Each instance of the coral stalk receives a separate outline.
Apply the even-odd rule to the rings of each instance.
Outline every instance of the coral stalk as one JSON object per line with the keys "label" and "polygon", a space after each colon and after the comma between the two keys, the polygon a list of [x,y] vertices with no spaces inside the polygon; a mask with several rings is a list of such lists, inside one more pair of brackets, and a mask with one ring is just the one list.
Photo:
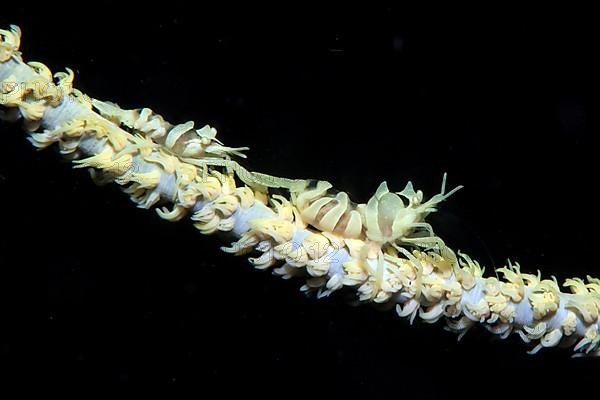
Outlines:
{"label": "coral stalk", "polygon": [[140,208],[155,208],[160,217],[170,221],[189,218],[202,235],[224,232],[235,240],[222,251],[239,255],[250,254],[249,262],[259,269],[273,268],[274,273],[285,278],[297,277],[305,280],[302,291],[324,297],[344,288],[356,290],[358,302],[394,305],[399,316],[431,323],[444,319],[448,328],[461,336],[478,323],[503,339],[513,332],[531,345],[531,354],[545,347],[573,346],[577,355],[600,355],[600,280],[588,276],[586,281],[576,278],[561,283],[523,272],[517,263],[496,270],[496,276],[485,277],[479,263],[467,255],[453,251],[426,221],[426,217],[461,187],[446,192],[446,176],[439,193],[427,200],[409,182],[401,192],[391,192],[384,181],[366,204],[353,203],[347,193],[334,190],[329,182],[320,180],[290,179],[249,171],[236,160],[244,158],[245,147],[234,148],[226,146],[216,137],[217,131],[208,125],[198,128],[191,122],[172,124],[148,108],[125,110],[114,103],[93,99],[73,88],[74,71],[52,75],[48,67],[38,62],[25,63],[19,51],[21,32],[15,25],[9,30],[0,30],[0,116],[7,121],[23,120],[30,142],[40,150],[57,143],[60,153],[72,160],[76,168],[89,168],[94,179],[101,183],[116,182]]}

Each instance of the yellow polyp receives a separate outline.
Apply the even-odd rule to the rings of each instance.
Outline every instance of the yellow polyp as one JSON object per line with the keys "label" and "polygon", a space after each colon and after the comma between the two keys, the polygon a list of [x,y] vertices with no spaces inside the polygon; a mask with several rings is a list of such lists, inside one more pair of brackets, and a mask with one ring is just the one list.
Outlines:
{"label": "yellow polyp", "polygon": [[544,322],[538,322],[534,327],[524,326],[523,328],[525,332],[526,332],[529,339],[535,340],[539,339],[546,333],[547,329],[547,324]]}
{"label": "yellow polyp", "polygon": [[577,294],[566,303],[566,308],[577,310],[585,322],[589,324],[597,321],[600,311],[600,300],[592,295],[588,294]]}
{"label": "yellow polyp", "polygon": [[69,155],[73,153],[78,150],[79,143],[79,139],[73,139],[71,140],[63,140],[59,141],[59,145],[60,153],[63,155]]}
{"label": "yellow polyp", "polygon": [[457,320],[447,319],[446,323],[447,325],[446,329],[455,332],[459,334],[456,340],[460,341],[471,327],[475,324],[468,317],[463,316]]}
{"label": "yellow polyp", "polygon": [[211,170],[211,175],[215,178],[216,178],[219,183],[220,184],[222,193],[227,194],[231,194],[235,188],[235,185],[232,187],[230,179],[228,174],[224,174],[218,171],[214,170],[212,172]]}
{"label": "yellow polyp", "polygon": [[198,222],[194,224],[194,228],[195,227],[203,234],[211,234],[217,231],[220,220],[220,218],[219,217],[215,215],[212,219],[206,222]]}
{"label": "yellow polyp", "polygon": [[266,269],[274,265],[275,261],[271,252],[267,251],[260,256],[255,258],[249,258],[249,261],[253,264],[255,268],[260,269]]}
{"label": "yellow polyp", "polygon": [[444,284],[443,287],[446,292],[446,297],[448,301],[448,304],[454,304],[458,303],[461,299],[463,291],[461,286],[460,283],[456,282],[452,282],[448,284]]}
{"label": "yellow polyp", "polygon": [[493,312],[500,313],[507,305],[508,298],[501,294],[497,294],[495,295],[487,295],[484,297],[485,301],[489,304],[490,308]]}
{"label": "yellow polyp", "polygon": [[124,192],[130,194],[130,195],[134,201],[140,201],[141,198],[145,195],[146,191],[146,190],[139,187],[139,184],[135,183],[132,183],[129,187],[124,190]]}
{"label": "yellow polyp", "polygon": [[144,161],[155,164],[160,165],[163,171],[169,174],[173,174],[175,172],[177,165],[177,159],[174,157],[162,151],[153,152],[143,157]]}
{"label": "yellow polyp", "polygon": [[521,275],[524,282],[526,286],[535,288],[541,281],[541,273],[538,269],[538,274],[536,275],[529,274],[523,273]]}
{"label": "yellow polyp", "polygon": [[212,200],[221,194],[221,184],[217,178],[209,176],[204,179],[198,175],[193,183],[190,184],[198,190],[204,200]]}
{"label": "yellow polyp", "polygon": [[559,297],[560,293],[560,289],[556,281],[556,277],[551,277],[554,279],[550,280],[546,279],[541,281],[534,289],[534,291],[542,291],[551,292],[557,298]]}
{"label": "yellow polyp", "polygon": [[325,254],[327,250],[330,246],[330,242],[325,236],[316,233],[312,233],[303,240],[302,245],[311,259],[317,259],[321,257]]}
{"label": "yellow polyp", "polygon": [[385,280],[383,280],[381,288],[382,289],[381,293],[385,293],[390,295],[399,292],[403,287],[402,278],[395,273],[387,275]]}
{"label": "yellow polyp", "polygon": [[343,265],[342,264],[345,274],[344,285],[350,286],[354,286],[363,282],[368,278],[368,273],[365,269],[362,262],[357,261],[359,260],[346,261]]}
{"label": "yellow polyp", "polygon": [[130,194],[130,198],[133,202],[137,203],[138,207],[143,208],[146,203],[147,198],[150,191],[144,188],[141,188],[139,183],[132,182],[127,189],[131,189],[125,192]]}
{"label": "yellow polyp", "polygon": [[251,189],[246,186],[235,188],[237,189],[233,192],[238,198],[240,202],[240,206],[244,209],[246,209],[250,207],[254,204],[254,194]]}
{"label": "yellow polyp", "polygon": [[[453,272],[453,267],[451,262],[444,258],[440,255],[434,252],[413,251],[414,256],[419,259],[421,263],[424,267],[424,273],[429,274],[434,271],[441,276],[446,279],[450,278]],[[429,271],[425,270],[427,265],[432,269]]]}
{"label": "yellow polyp", "polygon": [[306,264],[306,269],[308,273],[312,276],[316,277],[320,277],[325,275],[329,272],[330,265],[329,261],[325,258],[319,258],[317,259],[309,259]]}
{"label": "yellow polyp", "polygon": [[275,251],[280,257],[282,259],[286,258],[289,254],[295,251],[295,247],[293,243],[290,241],[291,242],[287,242],[275,245],[273,249],[275,250]]}
{"label": "yellow polyp", "polygon": [[505,267],[497,269],[496,271],[503,274],[505,279],[510,283],[504,285],[503,291],[508,295],[509,295],[514,302],[520,302],[524,295],[524,288],[525,284],[520,272],[520,267],[518,263],[514,267],[509,263],[509,268]]}
{"label": "yellow polyp", "polygon": [[216,216],[214,208],[213,208],[209,206],[206,206],[201,209],[193,213],[192,217],[191,215],[191,220],[203,223],[205,223],[212,220]]}
{"label": "yellow polyp", "polygon": [[501,293],[506,296],[507,296],[514,302],[520,302],[523,298],[523,289],[520,287],[512,283],[505,283],[501,288]]}
{"label": "yellow polyp", "polygon": [[0,62],[5,62],[14,57],[20,58],[20,54],[19,50],[20,44],[21,32],[18,26],[14,25],[10,25],[11,31],[0,29]]}
{"label": "yellow polyp", "polygon": [[240,239],[231,243],[230,246],[222,246],[220,249],[224,252],[232,254],[239,255],[245,254],[251,251],[257,245],[259,241],[256,235],[252,233],[247,232],[240,237]]}
{"label": "yellow polyp", "polygon": [[197,175],[197,168],[193,166],[181,162],[177,162],[175,167],[175,171],[177,179],[177,183],[178,187],[180,187],[188,185],[194,181]]}
{"label": "yellow polyp", "polygon": [[489,316],[491,311],[488,303],[485,299],[481,299],[478,303],[474,304],[469,303],[465,303],[465,307],[468,312],[467,316],[472,316],[474,320],[478,322],[482,322]]}
{"label": "yellow polyp", "polygon": [[285,258],[286,263],[290,265],[299,268],[304,267],[308,264],[309,258],[307,252],[302,247],[298,247],[287,254]]}
{"label": "yellow polyp", "polygon": [[51,82],[53,78],[50,69],[44,64],[40,62],[32,61],[28,62],[26,64],[33,68],[36,73],[42,78],[48,82]]}
{"label": "yellow polyp", "polygon": [[598,334],[598,329],[596,325],[592,325],[586,329],[585,336],[581,340],[574,348],[575,351],[584,350],[587,354],[597,348],[600,341],[600,337]]}
{"label": "yellow polyp", "polygon": [[70,68],[66,68],[66,72],[58,72],[53,76],[59,81],[56,85],[57,90],[62,95],[59,97],[70,95],[73,89],[74,73]]}
{"label": "yellow polyp", "polygon": [[133,156],[126,154],[118,158],[114,158],[102,168],[107,172],[117,175],[122,175],[126,173],[131,167],[133,160]]}
{"label": "yellow polyp", "polygon": [[514,323],[514,321],[516,314],[516,310],[514,305],[508,305],[505,307],[499,312],[500,320],[505,323]]}
{"label": "yellow polyp", "polygon": [[475,278],[479,278],[482,277],[484,269],[481,268],[480,264],[476,261],[472,259],[466,254],[459,251],[457,256],[459,257],[458,262],[460,268],[457,269],[457,277],[461,283],[464,289],[469,290],[475,286]]}
{"label": "yellow polyp", "polygon": [[[333,274],[327,281],[325,286],[328,292],[327,291],[328,294],[334,291],[341,289],[344,285],[343,283],[343,279],[340,274]],[[323,279],[321,278],[312,278],[315,279]]]}
{"label": "yellow polyp", "polygon": [[24,117],[28,120],[36,121],[42,119],[46,106],[44,101],[32,101],[30,102],[26,101],[17,101],[16,103],[19,108],[19,110]]}
{"label": "yellow polyp", "polygon": [[97,168],[103,168],[112,162],[112,157],[114,153],[110,147],[105,147],[101,152],[89,157],[79,160],[75,160],[73,161],[75,165],[74,168],[90,168],[88,167]]}
{"label": "yellow polyp", "polygon": [[55,132],[57,136],[64,136],[70,138],[81,137],[84,133],[86,125],[86,121],[78,118],[75,118],[66,122],[63,126],[56,128]]}
{"label": "yellow polyp", "polygon": [[554,280],[543,280],[537,284],[529,295],[529,301],[532,306],[535,319],[542,319],[547,315],[556,311],[560,304],[560,291],[557,284]]}
{"label": "yellow polyp", "polygon": [[415,270],[409,260],[396,257],[384,254],[384,259],[388,264],[388,269],[399,281],[404,286],[408,281],[413,279],[416,277]]}
{"label": "yellow polyp", "polygon": [[278,195],[273,195],[270,200],[273,207],[274,207],[277,214],[280,218],[288,221],[292,221],[294,217],[291,204],[285,197]]}
{"label": "yellow polyp", "polygon": [[100,124],[96,124],[94,128],[98,129],[98,133],[103,131],[104,134],[115,151],[119,151],[123,149],[128,143],[128,137],[119,129],[113,126],[108,125],[100,128]]}
{"label": "yellow polyp", "polygon": [[[507,338],[512,332],[513,331],[513,327],[512,322],[502,322],[500,323],[495,325],[494,324],[492,333],[496,335],[498,335],[499,338],[503,340]],[[487,325],[488,328],[491,325]]]}
{"label": "yellow polyp", "polygon": [[558,309],[559,301],[552,292],[541,292],[537,293],[531,293],[529,296],[529,301],[532,306],[533,310],[533,314],[535,319],[542,319],[550,313],[554,312]]}
{"label": "yellow polyp", "polygon": [[369,281],[366,281],[357,289],[357,293],[359,301],[373,301],[376,296],[376,291],[374,282]]}
{"label": "yellow polyp", "polygon": [[182,219],[187,213],[187,208],[179,205],[175,205],[172,210],[168,210],[166,207],[158,208],[156,210],[157,214],[162,218],[169,221],[177,221]]}
{"label": "yellow polyp", "polygon": [[586,294],[588,293],[588,289],[585,283],[581,279],[577,278],[571,278],[573,279],[568,279],[564,282],[563,287],[567,287],[570,288],[571,292],[577,294]]}
{"label": "yellow polyp", "polygon": [[3,94],[0,97],[0,104],[8,106],[13,106],[17,105],[14,102],[22,99],[23,93],[17,83],[16,77],[13,73],[13,75],[9,75],[5,80],[0,81],[0,94]]}
{"label": "yellow polyp", "polygon": [[68,123],[62,131],[67,137],[78,137],[87,133],[94,134],[96,138],[106,138],[114,151],[119,152],[128,144],[128,139],[133,139],[132,137],[128,137],[126,133],[122,131],[108,122],[92,114],[76,117]]}
{"label": "yellow polyp", "polygon": [[582,350],[583,348],[591,343],[591,340],[585,337],[584,337],[577,343],[573,350],[577,352],[578,351]]}
{"label": "yellow polyp", "polygon": [[374,278],[372,285],[372,291],[370,297],[372,300],[377,296],[382,286],[384,276],[385,268],[385,264],[384,260],[383,253],[379,252],[377,259],[377,267],[375,271]]}
{"label": "yellow polyp", "polygon": [[55,133],[57,132],[52,131],[48,131],[43,133],[31,133],[28,139],[36,148],[41,149],[45,148],[60,140],[60,136]]}
{"label": "yellow polyp", "polygon": [[233,195],[222,195],[215,199],[213,204],[214,208],[220,212],[223,217],[229,217],[237,208],[239,204],[239,201],[237,197]]}
{"label": "yellow polyp", "polygon": [[97,99],[91,99],[91,105],[96,109],[97,109],[100,115],[110,121],[118,125],[122,124],[130,128],[134,126],[135,121],[139,116],[139,112],[136,110],[124,110],[119,107],[117,103],[107,102],[101,101]]}
{"label": "yellow polyp", "polygon": [[[79,90],[73,87],[71,98],[73,99],[80,105],[89,111],[92,111],[92,102],[89,96],[88,96]],[[62,101],[61,92],[57,92],[48,103],[54,107],[57,106]]]}
{"label": "yellow polyp", "polygon": [[434,323],[438,321],[440,317],[442,317],[444,313],[445,304],[443,302],[439,302],[425,310],[421,309],[419,312],[419,316],[423,319],[424,322],[429,323]]}
{"label": "yellow polyp", "polygon": [[[314,278],[307,278],[304,285],[299,290],[306,293],[311,293],[318,289],[322,288],[326,281],[324,277],[316,277]],[[297,274],[299,270],[284,263],[285,270]]]}
{"label": "yellow polyp", "polygon": [[235,220],[232,215],[232,217],[225,218],[221,218],[218,225],[217,229],[222,232],[226,232],[230,231],[234,228],[235,224]]}
{"label": "yellow polyp", "polygon": [[176,196],[176,200],[179,204],[188,208],[192,208],[197,202],[200,195],[199,191],[197,191],[195,187],[189,185],[185,186],[178,186]]}
{"label": "yellow polyp", "polygon": [[259,232],[272,238],[275,242],[279,244],[290,241],[293,235],[294,228],[292,223],[274,218],[256,218],[248,221],[248,224],[253,231]]}
{"label": "yellow polyp", "polygon": [[500,318],[500,314],[496,314],[494,313],[484,322],[487,322],[489,324],[495,324]]}
{"label": "yellow polyp", "polygon": [[468,271],[464,269],[460,269],[457,274],[457,279],[465,290],[469,290],[473,288],[475,285],[475,278],[473,274]]}
{"label": "yellow polyp", "polygon": [[586,278],[589,283],[585,285],[591,293],[596,293],[594,294],[600,295],[600,279],[594,278],[588,275]]}
{"label": "yellow polyp", "polygon": [[[114,177],[114,182],[122,186],[125,186],[132,182],[131,181],[130,178],[134,170],[130,169],[129,169],[122,174],[116,177]],[[129,193],[128,190],[130,188],[124,188],[123,190],[127,193]]]}
{"label": "yellow polyp", "polygon": [[385,291],[382,286],[382,290],[379,290],[376,294],[372,299],[373,302],[378,304],[382,304],[388,302],[391,297],[392,293]]}
{"label": "yellow polyp", "polygon": [[130,180],[139,184],[139,188],[146,189],[152,189],[156,187],[160,182],[161,174],[160,170],[156,169],[150,172],[140,173],[135,172],[130,175]]}
{"label": "yellow polyp", "polygon": [[31,79],[22,85],[23,94],[25,95],[30,94],[34,99],[39,100],[49,97],[54,94],[54,90],[50,90],[52,87],[51,83],[42,76],[36,76]]}
{"label": "yellow polyp", "polygon": [[444,294],[444,289],[441,284],[441,281],[435,282],[428,282],[426,283],[424,278],[424,282],[422,286],[422,294],[425,299],[431,303],[435,303],[439,302],[442,298]]}
{"label": "yellow polyp", "polygon": [[344,239],[340,240],[340,238],[330,233],[323,232],[322,235],[326,237],[335,248],[341,248],[345,247],[352,258],[356,258],[360,256],[361,251],[365,245],[364,241],[356,239]]}
{"label": "yellow polyp", "polygon": [[396,306],[396,311],[399,317],[410,317],[409,321],[411,325],[412,325],[417,314],[420,308],[420,303],[413,298],[406,302],[403,307],[398,304]]}
{"label": "yellow polyp", "polygon": [[487,277],[489,278],[485,278],[484,290],[487,295],[492,296],[497,296],[500,292],[500,287],[502,283],[496,278],[494,277]]}
{"label": "yellow polyp", "polygon": [[569,336],[576,332],[577,326],[577,318],[575,314],[571,311],[568,311],[566,316],[561,323],[561,327],[565,336]]}
{"label": "yellow polyp", "polygon": [[412,254],[402,247],[392,244],[393,246],[409,260],[411,261],[416,271],[416,278],[414,282],[415,295],[415,299],[419,300],[421,292],[421,284],[423,273],[423,267],[420,261]]}

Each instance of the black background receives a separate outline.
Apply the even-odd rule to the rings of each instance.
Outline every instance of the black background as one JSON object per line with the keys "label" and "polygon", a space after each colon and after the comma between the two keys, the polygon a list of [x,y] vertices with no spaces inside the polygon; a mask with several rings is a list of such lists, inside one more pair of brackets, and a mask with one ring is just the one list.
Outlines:
{"label": "black background", "polygon": [[[228,146],[251,146],[247,166],[258,171],[291,177],[327,179],[359,201],[366,201],[382,179],[398,191],[410,179],[429,196],[438,192],[443,171],[449,172],[449,185],[465,184],[430,221],[451,246],[469,252],[491,270],[509,258],[521,262],[523,270],[560,278],[600,274],[596,245],[597,148],[591,141],[599,130],[600,82],[598,24],[589,10],[541,10],[409,9],[405,6],[288,8],[225,5],[193,7],[172,2],[158,6],[96,2],[51,6],[1,6],[0,25],[17,24],[23,29],[23,58],[43,62],[56,72],[67,66],[76,71],[76,87],[93,97],[115,101],[125,107],[149,106],[173,122],[211,123]],[[136,209],[116,186],[96,187],[84,171],[74,170],[54,151],[35,152],[18,126],[3,124],[0,163],[0,369],[0,381],[28,389],[39,385],[52,394],[74,389],[83,396],[116,384],[143,388],[180,387],[210,397],[232,393],[348,397],[384,395],[442,398],[500,393],[546,395],[566,388],[578,396],[596,386],[600,360],[571,360],[569,351],[552,349],[531,357],[516,337],[494,342],[481,329],[470,333],[459,343],[439,326],[410,325],[390,312],[346,305],[343,296],[319,301],[298,294],[299,282],[288,282],[251,269],[245,260],[220,253],[217,237],[201,237],[188,222],[168,224],[149,211]]]}

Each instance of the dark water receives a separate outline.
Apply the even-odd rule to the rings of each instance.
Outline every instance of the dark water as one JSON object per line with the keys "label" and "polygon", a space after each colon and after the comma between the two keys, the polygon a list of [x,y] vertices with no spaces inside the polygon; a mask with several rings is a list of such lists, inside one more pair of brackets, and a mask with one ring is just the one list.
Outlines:
{"label": "dark water", "polygon": [[[597,146],[600,77],[597,23],[585,11],[559,12],[551,17],[519,12],[499,13],[433,10],[417,12],[401,7],[362,10],[339,8],[294,9],[207,7],[192,11],[181,5],[122,10],[102,1],[87,12],[3,6],[0,25],[19,24],[24,32],[22,50],[27,60],[41,61],[57,72],[67,65],[76,71],[76,87],[96,98],[112,100],[125,107],[148,106],[175,123],[191,120],[216,126],[222,141],[231,146],[251,146],[247,165],[257,171],[292,177],[326,179],[365,202],[382,179],[399,191],[409,178],[428,195],[437,193],[443,172],[449,172],[449,185],[466,185],[430,221],[451,246],[465,250],[489,268],[501,266],[507,258],[521,262],[523,270],[559,277],[600,275],[595,246]],[[117,383],[142,387],[175,386],[203,394],[215,388],[224,394],[240,388],[248,394],[363,396],[388,394],[441,398],[508,390],[518,397],[533,393],[549,394],[570,384],[581,394],[597,383],[600,360],[569,360],[569,352],[553,350],[529,357],[517,338],[492,344],[484,331],[470,332],[460,344],[439,326],[414,325],[367,307],[348,307],[342,298],[316,301],[298,293],[299,282],[286,282],[251,269],[245,260],[220,253],[218,237],[201,237],[189,223],[167,224],[151,212],[136,209],[115,186],[96,187],[83,171],[74,171],[54,151],[34,152],[17,126],[1,125],[0,190],[3,215],[0,240],[0,381],[43,385],[49,390],[82,387],[84,393]]]}

